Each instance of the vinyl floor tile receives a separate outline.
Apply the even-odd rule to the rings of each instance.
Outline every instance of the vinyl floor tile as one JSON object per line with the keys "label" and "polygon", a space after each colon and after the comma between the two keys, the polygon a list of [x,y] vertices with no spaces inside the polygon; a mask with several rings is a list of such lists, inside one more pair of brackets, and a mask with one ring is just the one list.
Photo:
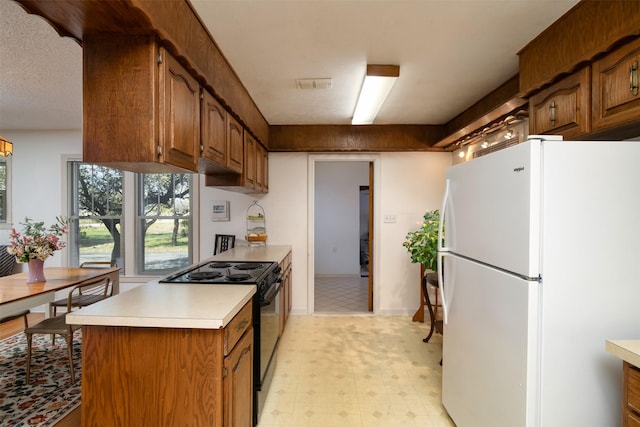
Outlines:
{"label": "vinyl floor tile", "polygon": [[440,365],[442,337],[436,334],[428,344],[421,341],[427,333],[428,324],[412,322],[410,317],[400,316],[291,316],[279,345],[276,371],[258,427],[296,426],[349,427],[450,427],[454,426],[441,404],[441,369]]}

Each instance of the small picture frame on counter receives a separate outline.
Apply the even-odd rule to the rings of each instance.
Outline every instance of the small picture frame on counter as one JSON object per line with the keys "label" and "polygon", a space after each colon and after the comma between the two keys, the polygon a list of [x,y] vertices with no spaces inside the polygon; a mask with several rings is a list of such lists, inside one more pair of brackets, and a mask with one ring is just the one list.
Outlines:
{"label": "small picture frame on counter", "polygon": [[230,221],[229,201],[212,201],[211,221],[217,222],[222,221]]}

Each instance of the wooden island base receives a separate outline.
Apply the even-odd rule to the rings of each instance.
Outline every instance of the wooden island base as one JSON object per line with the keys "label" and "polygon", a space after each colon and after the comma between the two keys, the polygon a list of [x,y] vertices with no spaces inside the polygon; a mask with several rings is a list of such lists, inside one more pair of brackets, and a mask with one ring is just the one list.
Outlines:
{"label": "wooden island base", "polygon": [[250,301],[224,329],[188,329],[96,326],[83,326],[82,383],[82,422],[83,426],[207,426],[252,426],[253,376],[253,329],[250,322],[235,322],[240,317],[244,320],[252,315]]}

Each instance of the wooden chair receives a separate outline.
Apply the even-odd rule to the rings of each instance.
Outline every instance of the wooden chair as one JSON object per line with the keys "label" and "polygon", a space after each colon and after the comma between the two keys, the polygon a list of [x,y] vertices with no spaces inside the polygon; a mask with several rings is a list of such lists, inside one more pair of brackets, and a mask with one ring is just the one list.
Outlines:
{"label": "wooden chair", "polygon": [[7,252],[8,245],[0,245],[0,277],[3,276],[11,275],[15,267],[16,259],[15,255],[11,254]]}
{"label": "wooden chair", "polygon": [[[80,294],[75,296],[75,300],[72,302],[74,307],[81,307],[92,304],[113,295],[113,285],[103,290],[101,286],[93,289],[87,289]],[[115,261],[91,261],[89,262],[85,262],[80,265],[80,268],[108,268],[117,266]],[[68,302],[66,297],[50,303],[50,317],[56,317],[58,307],[66,307]]]}
{"label": "wooden chair", "polygon": [[18,313],[0,318],[0,324],[1,324],[23,317],[24,321],[25,328],[29,327],[28,326],[28,314],[30,314],[30,310],[25,310]]}
{"label": "wooden chair", "polygon": [[215,234],[214,248],[213,255],[226,251],[229,249],[234,248],[236,236],[235,235]]}
{"label": "wooden chair", "polygon": [[86,261],[88,262],[83,262],[80,266],[80,268],[110,268],[117,267],[117,263],[114,261]]}
{"label": "wooden chair", "polygon": [[[25,333],[27,337],[27,358],[26,381],[28,385],[30,381],[32,346],[32,338],[33,334],[60,335],[64,337],[66,341],[70,372],[72,383],[75,383],[75,375],[73,363],[73,333],[82,326],[78,325],[71,325],[66,323],[66,314],[72,311],[73,308],[89,305],[85,299],[81,306],[77,302],[93,292],[97,291],[97,295],[108,295],[108,289],[111,288],[111,281],[107,276],[93,281],[77,285],[71,289],[66,300],[67,302],[67,313],[58,316],[45,319],[35,325],[26,328]],[[96,302],[104,298],[94,300]]]}

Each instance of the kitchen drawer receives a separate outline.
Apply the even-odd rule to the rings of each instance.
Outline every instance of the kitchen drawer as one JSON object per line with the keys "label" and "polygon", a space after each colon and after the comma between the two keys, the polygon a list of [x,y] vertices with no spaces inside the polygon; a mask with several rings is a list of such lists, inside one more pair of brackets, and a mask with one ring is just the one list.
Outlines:
{"label": "kitchen drawer", "polygon": [[623,424],[623,426],[628,427],[640,427],[640,416],[630,412],[627,412],[626,416],[625,414],[626,420],[626,424]]}
{"label": "kitchen drawer", "polygon": [[224,352],[225,356],[229,354],[235,345],[245,332],[252,324],[252,301],[249,301],[224,329]]}
{"label": "kitchen drawer", "polygon": [[627,371],[627,380],[626,384],[627,402],[628,409],[635,410],[638,414],[639,419],[640,417],[640,369],[629,365]]}

